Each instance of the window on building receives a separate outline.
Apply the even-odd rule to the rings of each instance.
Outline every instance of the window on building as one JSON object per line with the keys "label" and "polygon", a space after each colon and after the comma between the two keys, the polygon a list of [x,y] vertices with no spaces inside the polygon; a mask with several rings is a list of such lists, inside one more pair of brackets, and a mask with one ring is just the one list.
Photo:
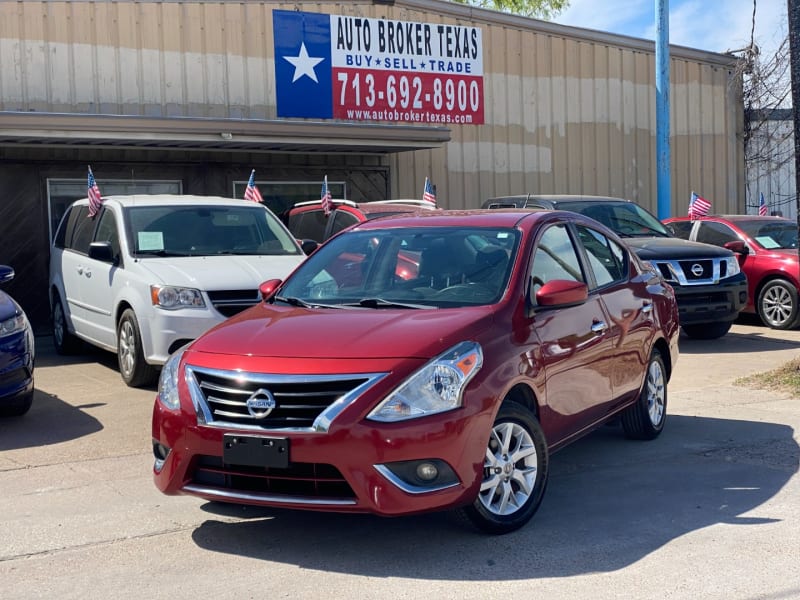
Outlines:
{"label": "window on building", "polygon": [[[264,200],[264,204],[277,215],[284,213],[298,202],[319,200],[321,196],[322,181],[306,181],[284,182],[256,181],[255,183]],[[345,182],[329,180],[328,186],[332,199],[347,199]],[[248,181],[235,181],[233,185],[233,198],[244,198],[244,194]]]}
{"label": "window on building", "polygon": [[[75,200],[87,197],[87,178],[78,179],[48,179],[47,184],[50,236],[51,240],[66,209]],[[182,181],[160,181],[114,180],[96,179],[102,196],[140,194],[182,194]]]}

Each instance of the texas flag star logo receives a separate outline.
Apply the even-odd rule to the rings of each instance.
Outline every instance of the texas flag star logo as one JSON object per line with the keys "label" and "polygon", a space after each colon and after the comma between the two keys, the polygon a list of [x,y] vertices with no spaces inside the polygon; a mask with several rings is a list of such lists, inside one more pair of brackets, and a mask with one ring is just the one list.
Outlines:
{"label": "texas flag star logo", "polygon": [[273,25],[277,116],[328,119],[333,118],[333,83],[331,49],[331,28],[330,15],[292,11],[273,10]]}
{"label": "texas flag star logo", "polygon": [[311,78],[314,82],[318,82],[314,67],[324,60],[324,58],[310,57],[308,53],[304,41],[301,45],[299,55],[295,57],[287,56],[282,57],[296,68],[292,80],[292,84],[300,78],[304,76]]}

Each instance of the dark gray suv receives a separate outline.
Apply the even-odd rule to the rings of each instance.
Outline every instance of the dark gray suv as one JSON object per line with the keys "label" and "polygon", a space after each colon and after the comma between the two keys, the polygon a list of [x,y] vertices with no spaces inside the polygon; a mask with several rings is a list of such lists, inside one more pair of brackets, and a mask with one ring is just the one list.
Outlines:
{"label": "dark gray suv", "polygon": [[566,210],[580,213],[601,222],[622,237],[639,257],[655,266],[674,288],[678,304],[680,323],[687,336],[699,339],[715,339],[726,334],[747,302],[747,282],[734,253],[729,250],[712,245],[687,241],[673,236],[656,217],[632,201],[612,197],[553,195],[532,195],[528,194],[493,198],[483,203],[482,208],[500,209],[505,208],[529,208]]}

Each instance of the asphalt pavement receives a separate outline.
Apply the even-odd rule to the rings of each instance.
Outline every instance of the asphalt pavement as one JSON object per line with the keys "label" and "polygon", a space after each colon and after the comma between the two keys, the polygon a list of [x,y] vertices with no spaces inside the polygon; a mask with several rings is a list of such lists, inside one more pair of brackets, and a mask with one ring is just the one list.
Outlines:
{"label": "asphalt pavement", "polygon": [[161,496],[151,478],[150,417],[156,389],[134,390],[122,384],[113,355],[94,350],[66,359],[54,354],[49,338],[37,338],[36,394],[31,412],[23,418],[0,420],[0,599],[12,599],[287,598],[319,599],[338,598],[577,599],[800,599],[800,399],[790,395],[738,386],[737,377],[778,367],[800,353],[800,331],[779,332],[745,321],[719,341],[680,340],[681,355],[669,386],[668,419],[663,435],[653,442],[627,441],[616,427],[605,427],[551,457],[549,489],[535,518],[520,531],[499,538],[473,533],[440,514],[388,519],[370,516],[297,512],[220,505],[195,498]]}

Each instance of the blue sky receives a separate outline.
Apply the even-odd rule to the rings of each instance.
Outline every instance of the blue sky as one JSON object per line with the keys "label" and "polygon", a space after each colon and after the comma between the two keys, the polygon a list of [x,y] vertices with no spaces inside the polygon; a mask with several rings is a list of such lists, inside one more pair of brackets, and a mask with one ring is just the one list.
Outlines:
{"label": "blue sky", "polygon": [[[753,13],[754,0],[667,0],[669,7],[669,40],[671,44],[722,53],[744,47],[749,43]],[[570,7],[552,21],[564,24],[651,40],[655,40],[655,14],[656,0],[570,0]],[[787,0],[756,0],[755,39],[763,54],[775,51],[787,32]]]}

